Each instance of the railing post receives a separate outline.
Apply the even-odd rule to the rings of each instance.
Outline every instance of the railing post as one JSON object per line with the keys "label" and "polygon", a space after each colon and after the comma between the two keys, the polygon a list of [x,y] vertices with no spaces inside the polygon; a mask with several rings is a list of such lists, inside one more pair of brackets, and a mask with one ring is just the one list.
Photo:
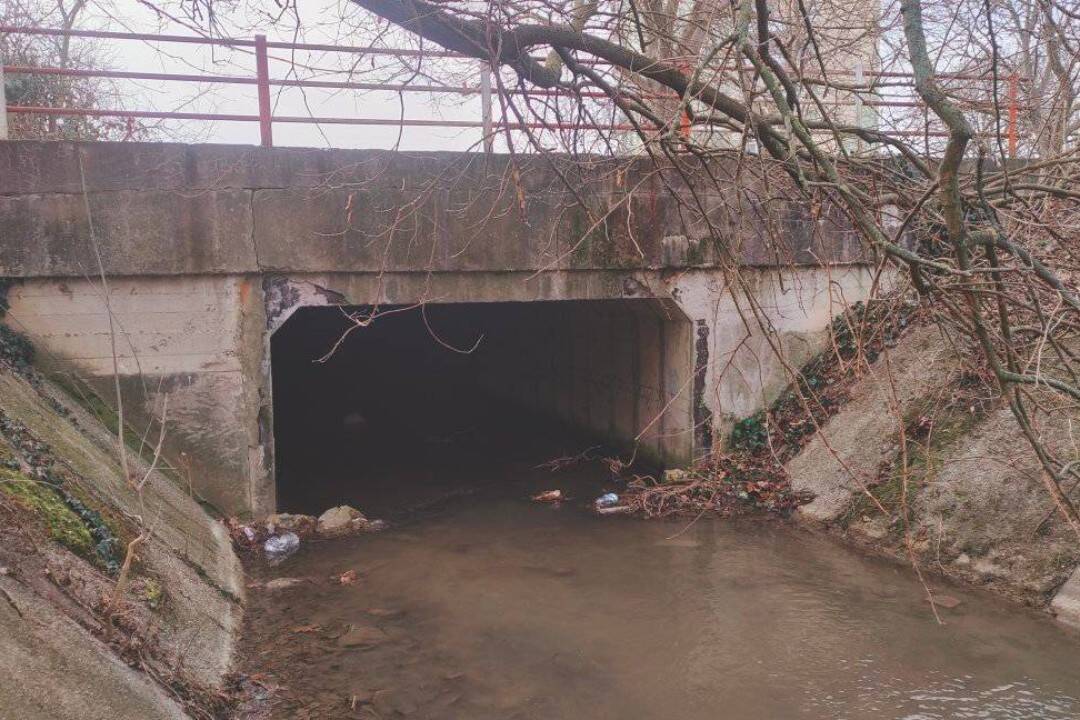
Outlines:
{"label": "railing post", "polygon": [[1014,73],[1009,76],[1007,94],[1008,92],[1008,126],[1007,130],[1008,148],[1008,155],[1010,159],[1015,158],[1017,153],[1018,139],[1018,125],[1019,77],[1017,73]]}
{"label": "railing post", "polygon": [[272,136],[272,122],[267,48],[265,35],[255,35],[255,47],[259,114],[261,146],[266,147],[272,147],[273,143]]}
{"label": "railing post", "polygon": [[0,62],[0,140],[8,140],[7,108],[5,84],[3,66],[2,62]]}
{"label": "railing post", "polygon": [[483,62],[481,66],[480,83],[482,110],[482,123],[483,141],[485,152],[489,154],[493,152],[493,140],[494,142],[492,115],[492,84],[491,69],[488,63]]}

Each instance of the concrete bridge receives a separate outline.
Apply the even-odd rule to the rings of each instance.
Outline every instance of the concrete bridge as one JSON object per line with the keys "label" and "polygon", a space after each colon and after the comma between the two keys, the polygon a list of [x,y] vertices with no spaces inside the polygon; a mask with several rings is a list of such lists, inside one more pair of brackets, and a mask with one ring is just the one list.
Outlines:
{"label": "concrete bridge", "polygon": [[[341,409],[333,391],[323,398],[285,356],[310,362],[326,354],[346,329],[345,345],[381,323],[348,322],[344,312],[419,312],[427,332],[421,340],[390,335],[371,349],[391,364],[422,356],[428,370],[560,420],[662,464],[679,465],[706,451],[732,420],[753,413],[785,384],[783,372],[757,322],[770,323],[786,357],[796,364],[817,348],[828,323],[842,305],[864,298],[871,280],[853,235],[831,212],[813,213],[785,198],[783,179],[760,183],[755,193],[739,193],[705,179],[748,174],[733,160],[675,170],[606,159],[583,165],[557,157],[411,153],[121,143],[4,142],[0,144],[0,277],[8,279],[6,323],[30,336],[45,364],[86,377],[109,398],[114,356],[98,259],[108,280],[120,375],[128,410],[138,421],[160,411],[162,397],[168,396],[166,452],[175,460],[185,452],[196,491],[227,513],[267,513],[278,506],[275,478],[275,390]],[[722,230],[720,243],[707,242],[703,217]],[[378,384],[378,377],[359,372],[347,384]],[[742,265],[742,286],[732,285],[731,264]],[[325,334],[331,316],[340,331]]]}

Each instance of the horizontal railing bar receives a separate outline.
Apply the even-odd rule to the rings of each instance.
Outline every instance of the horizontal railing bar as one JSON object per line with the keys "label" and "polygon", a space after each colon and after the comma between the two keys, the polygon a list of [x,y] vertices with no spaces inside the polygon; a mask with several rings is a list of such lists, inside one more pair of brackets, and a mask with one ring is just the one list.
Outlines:
{"label": "horizontal railing bar", "polygon": [[75,37],[103,39],[135,40],[240,47],[254,47],[254,40],[246,40],[197,36],[137,33],[96,30],[67,30],[51,28],[27,27],[0,25],[0,33]]}
{"label": "horizontal railing bar", "polygon": [[[14,114],[30,114],[68,116],[120,117],[166,119],[186,119],[250,122],[260,121],[258,115],[159,111],[58,108],[31,106],[9,106],[8,112]],[[397,119],[291,116],[273,116],[273,122],[319,124],[469,128],[483,127],[483,121],[427,119]],[[635,130],[632,124],[594,125],[571,123],[503,123],[493,120],[492,125],[502,129],[564,129]],[[949,133],[944,131],[900,130],[877,130],[887,136],[931,137],[948,137]],[[980,135],[993,136],[992,132]]]}
{"label": "horizontal railing bar", "polygon": [[[5,33],[79,37],[105,39],[118,39],[211,45],[231,47],[254,47],[255,40],[162,34],[138,33],[95,30],[68,30],[52,28],[0,25],[0,32]],[[409,56],[416,57],[441,57],[469,59],[469,56],[449,51],[399,48],[386,48],[367,46],[348,46],[313,43],[294,43],[282,41],[267,41],[267,48],[281,49]],[[979,80],[993,80],[992,72],[988,70],[985,74],[944,72],[936,74],[939,79]],[[864,71],[865,77],[896,78],[913,78],[913,73],[905,71]],[[854,75],[852,70],[837,69],[829,75]],[[753,66],[742,66],[743,70],[754,71]]]}
{"label": "horizontal railing bar", "polygon": [[193,74],[162,73],[116,70],[68,68],[42,67],[3,65],[5,75],[25,74],[30,75],[48,75],[76,77],[145,80],[152,80],[238,84],[255,84],[258,80],[253,77]]}
{"label": "horizontal railing bar", "polygon": [[172,111],[125,110],[109,109],[63,108],[34,106],[8,106],[6,111],[10,114],[23,114],[63,116],[112,117],[197,120],[210,120],[256,122],[260,119],[258,115],[250,115]]}
{"label": "horizontal railing bar", "polygon": [[[85,38],[127,40],[209,45],[242,48],[254,48],[255,40],[196,36],[119,32],[115,31],[62,29],[0,25],[0,33],[79,37]],[[468,56],[448,51],[435,51],[398,48],[384,48],[364,46],[347,46],[323,44],[293,43],[281,41],[267,41],[267,48],[297,50],[342,52],[358,54],[380,54],[409,56],[466,58]]]}
{"label": "horizontal railing bar", "polygon": [[[258,84],[258,79],[254,77],[165,73],[87,69],[18,66],[5,65],[3,69],[6,74],[55,75],[77,77],[212,83],[254,85]],[[464,94],[479,92],[479,88],[459,87],[444,85],[414,85],[290,79],[270,79],[268,84],[285,87],[303,87],[335,89],[386,90],[412,92],[440,92]]]}
{"label": "horizontal railing bar", "polygon": [[[23,74],[120,79],[168,81],[253,85],[257,84],[257,79],[253,77],[164,73],[68,68],[40,67],[6,65],[2,68],[7,75]],[[343,89],[406,92],[423,92],[468,95],[479,94],[482,90],[477,86],[426,85],[292,79],[270,79],[269,84],[274,86],[331,89]],[[570,97],[607,98],[606,94],[599,91],[584,91],[577,94],[562,90],[539,89],[535,90],[522,90],[514,88],[507,91],[512,95],[525,95],[547,97]],[[874,107],[902,107],[921,108],[926,106],[918,101],[872,99],[868,98],[862,101],[862,105]],[[985,101],[965,101],[969,107],[982,106],[992,110],[993,104]],[[652,94],[640,94],[642,99],[670,99],[672,95]],[[825,104],[836,105],[837,101],[825,100]],[[844,105],[855,104],[845,101]]]}
{"label": "horizontal railing bar", "polygon": [[[159,111],[57,108],[30,106],[8,106],[8,112],[14,114],[28,114],[70,116],[82,116],[169,119],[192,119],[249,122],[259,122],[259,115]],[[292,123],[367,125],[382,126],[400,126],[476,128],[484,126],[482,121],[462,120],[353,118],[336,117],[280,116],[273,116],[273,122]],[[593,125],[558,123],[502,123],[494,120],[493,125],[499,128],[520,129],[585,129],[630,130],[634,127],[629,124]]]}

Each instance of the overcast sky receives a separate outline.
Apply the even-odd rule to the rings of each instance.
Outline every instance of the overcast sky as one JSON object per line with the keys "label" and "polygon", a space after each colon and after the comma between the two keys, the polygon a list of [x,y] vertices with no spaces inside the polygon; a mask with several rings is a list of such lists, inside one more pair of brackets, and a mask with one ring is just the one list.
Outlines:
{"label": "overcast sky", "polygon": [[[480,121],[480,98],[453,94],[403,93],[384,91],[351,91],[271,87],[275,115],[338,117],[439,119]],[[252,50],[124,40],[86,40],[98,47],[102,64],[111,69],[190,74],[197,72],[254,78],[255,62]],[[255,86],[163,81],[124,82],[119,86],[127,108],[257,115],[257,98]],[[314,78],[339,81],[349,80],[348,67],[353,66],[353,82],[377,82],[398,76],[397,83],[408,77],[408,69],[392,58],[348,53],[299,53],[292,59],[288,50],[271,50],[270,74],[272,78]],[[346,0],[317,0],[303,4],[301,42],[343,45],[368,45],[375,22]],[[390,148],[398,141],[398,127],[276,123],[273,129],[275,146]],[[158,15],[135,0],[95,0],[79,27],[193,36],[192,30]],[[157,133],[187,141],[254,144],[259,142],[258,123],[221,121],[172,121],[161,124]],[[466,150],[480,141],[480,129],[405,127],[400,140],[400,149]],[[295,18],[275,23],[255,15],[239,13],[228,20],[230,37],[251,39],[257,26],[272,40],[294,41]],[[456,83],[479,84],[479,65],[472,64],[464,71],[461,61],[450,61]],[[446,73],[448,60],[437,61],[439,72]],[[431,80],[418,76],[413,82],[433,85]]]}

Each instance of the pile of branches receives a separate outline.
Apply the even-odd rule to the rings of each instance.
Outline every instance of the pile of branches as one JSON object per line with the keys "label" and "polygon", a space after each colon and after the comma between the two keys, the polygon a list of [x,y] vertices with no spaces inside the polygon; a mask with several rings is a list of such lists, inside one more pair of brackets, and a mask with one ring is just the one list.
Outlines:
{"label": "pile of branches", "polygon": [[674,516],[699,516],[707,513],[728,517],[764,512],[786,516],[798,506],[809,499],[793,492],[782,469],[768,463],[760,464],[753,457],[738,453],[719,456],[688,471],[668,472],[659,481],[652,478],[636,478],[629,482],[622,503],[647,518]]}

